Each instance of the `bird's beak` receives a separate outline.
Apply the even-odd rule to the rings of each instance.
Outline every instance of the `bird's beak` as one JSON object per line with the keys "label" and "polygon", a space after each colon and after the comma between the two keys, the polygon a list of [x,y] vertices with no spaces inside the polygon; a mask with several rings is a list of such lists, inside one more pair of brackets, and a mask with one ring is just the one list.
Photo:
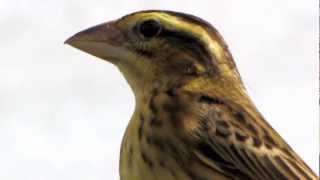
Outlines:
{"label": "bird's beak", "polygon": [[70,45],[83,51],[95,56],[109,61],[113,63],[117,63],[120,59],[124,58],[125,53],[123,45],[125,39],[122,33],[116,26],[115,22],[113,21],[107,23],[101,24],[90,28],[80,32],[74,35],[65,41],[65,43]]}

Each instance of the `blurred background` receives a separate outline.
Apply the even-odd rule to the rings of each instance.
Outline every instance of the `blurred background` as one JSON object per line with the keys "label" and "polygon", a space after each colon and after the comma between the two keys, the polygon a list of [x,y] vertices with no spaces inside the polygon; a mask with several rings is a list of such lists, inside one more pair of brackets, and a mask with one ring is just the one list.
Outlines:
{"label": "blurred background", "polygon": [[181,1],[161,0],[119,0],[115,1],[107,0],[0,0],[0,152],[0,179],[7,180],[104,180],[119,179],[118,172],[119,150],[122,136],[133,111],[134,103],[133,95],[124,79],[116,68],[110,64],[63,44],[64,40],[81,30],[100,23],[118,18],[133,11],[149,9],[162,9],[180,11],[193,14],[209,21],[218,29],[228,43],[251,96],[261,112],[272,125],[317,173],[319,168],[318,158],[319,154],[318,61],[318,0],[278,0],[246,1],[230,0],[226,1],[210,0],[187,0]]}

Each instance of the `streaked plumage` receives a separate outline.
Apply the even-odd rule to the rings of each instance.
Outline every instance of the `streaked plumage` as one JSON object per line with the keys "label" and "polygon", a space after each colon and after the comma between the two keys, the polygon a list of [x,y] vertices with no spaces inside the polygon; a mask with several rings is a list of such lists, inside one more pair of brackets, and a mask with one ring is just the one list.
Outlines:
{"label": "streaked plumage", "polygon": [[79,33],[67,40],[68,44],[115,64],[124,75],[134,92],[136,99],[136,108],[125,134],[122,145],[120,167],[120,175],[122,180],[187,180],[239,179],[318,179],[315,174],[272,128],[264,119],[253,104],[247,94],[228,48],[221,36],[210,24],[194,16],[170,11],[141,11],[126,16],[118,20],[95,27]]}

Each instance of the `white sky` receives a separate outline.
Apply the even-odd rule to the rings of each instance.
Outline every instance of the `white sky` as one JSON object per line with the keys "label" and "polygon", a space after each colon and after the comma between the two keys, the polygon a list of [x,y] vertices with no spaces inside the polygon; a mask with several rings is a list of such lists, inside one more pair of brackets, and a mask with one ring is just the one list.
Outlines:
{"label": "white sky", "polygon": [[105,1],[93,0],[82,1],[76,0],[0,0],[0,136],[0,179],[13,180],[101,180],[118,179],[118,160],[120,144],[124,130],[133,110],[133,95],[119,71],[112,65],[63,44],[64,40],[78,31],[100,23],[114,19],[137,10],[150,9],[167,9],[190,13],[201,17],[212,23],[222,34],[228,43],[251,96],[260,110],[272,125],[316,172],[319,168],[318,163],[319,151],[318,64],[318,0],[278,0],[250,1],[228,0],[224,1],[212,0],[186,0],[182,1],[162,0],[142,0],[138,1],[130,0]]}

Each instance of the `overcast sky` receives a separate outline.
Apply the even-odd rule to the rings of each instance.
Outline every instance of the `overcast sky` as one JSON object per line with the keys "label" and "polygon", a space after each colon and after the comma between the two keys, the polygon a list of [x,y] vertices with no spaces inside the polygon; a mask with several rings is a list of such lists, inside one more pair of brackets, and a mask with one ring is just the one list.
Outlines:
{"label": "overcast sky", "polygon": [[114,19],[137,10],[152,9],[165,9],[191,13],[209,21],[218,29],[228,43],[251,97],[267,120],[316,172],[319,168],[318,163],[319,152],[318,61],[318,0],[265,0],[261,1],[217,0],[185,0],[181,1],[163,0],[142,0],[138,1],[130,0],[86,0],[0,0],[0,145],[0,179],[11,180],[103,180],[118,179],[118,162],[120,143],[126,126],[133,111],[134,103],[133,95],[121,74],[114,66],[63,44],[64,40],[78,31],[100,23]]}

